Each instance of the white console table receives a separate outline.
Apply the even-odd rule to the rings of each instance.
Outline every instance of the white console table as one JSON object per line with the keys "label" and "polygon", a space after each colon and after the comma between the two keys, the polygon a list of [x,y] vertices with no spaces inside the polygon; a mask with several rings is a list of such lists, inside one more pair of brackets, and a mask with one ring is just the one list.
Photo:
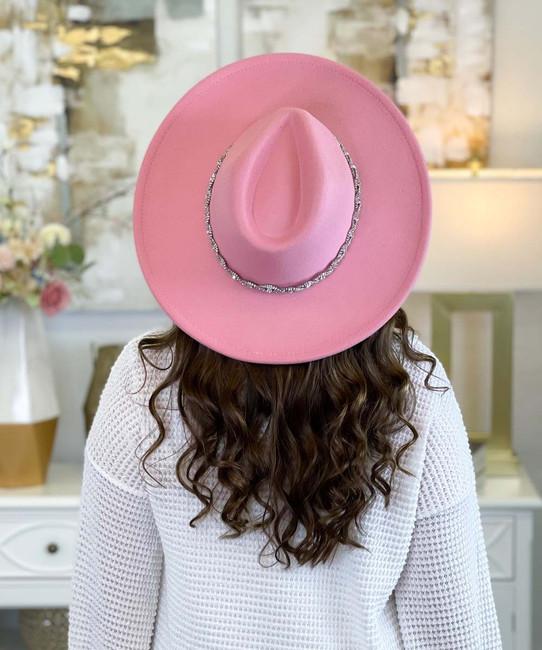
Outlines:
{"label": "white console table", "polygon": [[17,488],[0,488],[0,607],[9,609],[30,608],[67,607],[70,598],[72,569],[74,565],[78,526],[79,501],[82,479],[82,464],[52,463],[49,467],[46,484]]}
{"label": "white console table", "polygon": [[[0,608],[18,609],[23,608],[67,607],[70,599],[70,581],[74,563],[77,537],[79,499],[82,476],[80,464],[52,464],[49,469],[47,482],[43,485],[24,488],[0,489]],[[532,568],[533,519],[535,510],[542,507],[542,499],[522,467],[518,476],[489,477],[477,488],[492,581],[503,641],[504,650],[531,650]]]}
{"label": "white console table", "polygon": [[478,495],[494,596],[498,614],[504,650],[532,650],[531,628],[532,602],[532,579],[533,523],[535,511],[542,508],[542,499],[523,467],[520,463],[518,476],[494,476],[486,477],[478,488]]}

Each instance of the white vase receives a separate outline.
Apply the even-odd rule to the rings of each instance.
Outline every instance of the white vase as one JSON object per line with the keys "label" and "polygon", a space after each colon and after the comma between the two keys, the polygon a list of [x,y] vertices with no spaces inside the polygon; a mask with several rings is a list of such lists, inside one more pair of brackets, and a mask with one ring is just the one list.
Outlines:
{"label": "white vase", "polygon": [[42,314],[39,309],[29,307],[23,300],[11,298],[0,303],[0,485],[6,487],[39,484],[45,481],[59,413],[59,408],[47,342],[43,325]]}

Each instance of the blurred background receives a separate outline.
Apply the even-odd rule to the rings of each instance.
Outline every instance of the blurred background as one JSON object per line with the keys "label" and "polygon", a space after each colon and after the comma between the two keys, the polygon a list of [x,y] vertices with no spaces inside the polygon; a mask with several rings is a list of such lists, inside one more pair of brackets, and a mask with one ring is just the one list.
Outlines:
{"label": "blurred background", "polygon": [[536,0],[173,0],[0,0],[0,473],[0,649],[66,649],[67,612],[84,444],[99,394],[120,346],[139,333],[170,324],[147,288],[136,259],[131,222],[134,184],[146,148],[165,115],[188,89],[218,67],[244,57],[271,52],[306,52],[336,60],[364,74],[392,99],[406,116],[423,150],[431,178],[434,226],[426,264],[404,308],[422,339],[444,363],[454,385],[471,441],[493,586],[505,650],[542,649],[542,381],[542,39],[542,4]]}

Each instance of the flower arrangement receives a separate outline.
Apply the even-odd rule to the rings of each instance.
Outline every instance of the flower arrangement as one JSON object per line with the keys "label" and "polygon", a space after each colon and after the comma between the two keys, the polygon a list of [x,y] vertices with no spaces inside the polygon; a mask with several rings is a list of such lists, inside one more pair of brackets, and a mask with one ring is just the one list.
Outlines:
{"label": "flower arrangement", "polygon": [[39,307],[48,316],[52,316],[62,311],[71,302],[71,292],[68,285],[74,281],[80,280],[81,273],[92,264],[84,262],[84,250],[79,244],[72,242],[71,232],[65,225],[58,223],[48,223],[38,227],[38,219],[22,204],[16,204],[9,198],[4,198],[0,204],[0,304],[10,297],[22,299],[32,307]]}

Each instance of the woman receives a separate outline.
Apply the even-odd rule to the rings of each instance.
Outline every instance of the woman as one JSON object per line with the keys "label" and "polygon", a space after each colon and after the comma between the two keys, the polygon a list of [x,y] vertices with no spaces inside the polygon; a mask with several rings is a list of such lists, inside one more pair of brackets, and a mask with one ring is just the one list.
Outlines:
{"label": "woman", "polygon": [[148,285],[174,324],[168,332],[149,332],[130,341],[113,367],[86,445],[78,552],[70,611],[69,649],[293,650],[502,649],[489,574],[468,438],[454,392],[442,365],[413,331],[401,306],[419,274],[429,242],[430,192],[426,165],[411,128],[395,105],[367,79],[336,63],[308,55],[282,54],[249,58],[218,70],[189,91],[166,117],[152,141],[141,168],[135,196],[134,227],[138,257]]}

